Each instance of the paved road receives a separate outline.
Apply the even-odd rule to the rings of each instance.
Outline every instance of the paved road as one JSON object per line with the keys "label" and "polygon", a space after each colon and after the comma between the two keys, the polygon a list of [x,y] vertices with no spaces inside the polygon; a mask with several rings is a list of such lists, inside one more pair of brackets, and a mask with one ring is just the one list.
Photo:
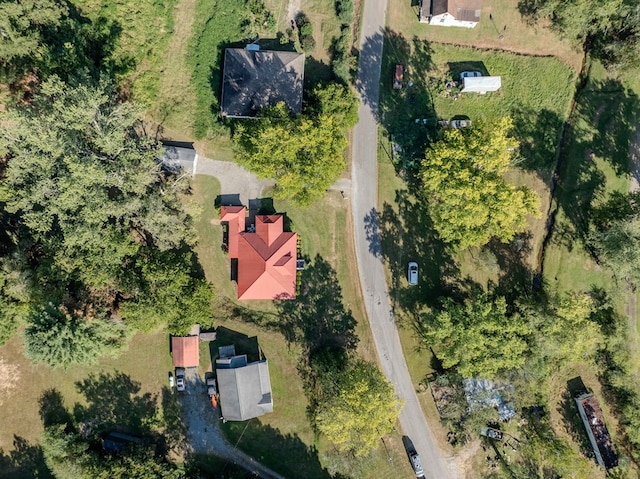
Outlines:
{"label": "paved road", "polygon": [[[354,131],[352,175],[352,205],[354,220],[356,251],[360,279],[367,312],[383,372],[394,385],[398,396],[406,401],[399,420],[404,433],[410,438],[420,455],[427,477],[434,479],[447,479],[451,477],[444,458],[434,442],[433,436],[422,411],[405,361],[392,311],[379,250],[377,223],[371,220],[373,214],[374,219],[377,206],[377,115],[383,40],[383,30],[386,14],[386,0],[366,0],[363,17],[357,87],[361,100],[358,123]],[[365,217],[369,218],[365,225]]]}

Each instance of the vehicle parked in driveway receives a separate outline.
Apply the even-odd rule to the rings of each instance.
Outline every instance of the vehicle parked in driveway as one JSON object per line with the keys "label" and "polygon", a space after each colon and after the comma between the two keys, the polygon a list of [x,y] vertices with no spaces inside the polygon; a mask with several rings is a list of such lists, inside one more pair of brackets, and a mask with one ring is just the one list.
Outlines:
{"label": "vehicle parked in driveway", "polygon": [[178,391],[183,391],[186,389],[185,378],[185,369],[183,368],[176,368],[175,374],[176,378],[176,386]]}
{"label": "vehicle parked in driveway", "polygon": [[410,285],[417,285],[418,283],[418,264],[415,262],[409,262],[408,267],[407,278]]}
{"label": "vehicle parked in driveway", "polygon": [[409,454],[409,458],[411,462],[412,467],[417,478],[424,478],[424,472],[419,455],[416,451],[411,451]]}
{"label": "vehicle parked in driveway", "polygon": [[403,80],[404,68],[402,64],[397,64],[396,63],[394,72],[393,89],[401,89],[403,85]]}
{"label": "vehicle parked in driveway", "polygon": [[482,75],[483,74],[479,71],[465,71],[460,73],[460,78],[461,80],[466,77],[481,77]]}

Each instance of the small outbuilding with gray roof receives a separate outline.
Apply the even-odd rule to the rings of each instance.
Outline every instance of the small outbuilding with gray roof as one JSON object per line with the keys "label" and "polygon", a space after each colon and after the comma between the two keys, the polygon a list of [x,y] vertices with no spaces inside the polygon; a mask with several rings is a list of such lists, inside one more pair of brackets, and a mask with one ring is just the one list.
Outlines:
{"label": "small outbuilding with gray roof", "polygon": [[221,115],[233,118],[254,118],[260,110],[283,101],[293,114],[299,114],[302,110],[302,102],[305,54],[295,52],[273,51],[264,51],[254,48],[249,49],[227,48],[225,52],[224,61],[221,106]]}

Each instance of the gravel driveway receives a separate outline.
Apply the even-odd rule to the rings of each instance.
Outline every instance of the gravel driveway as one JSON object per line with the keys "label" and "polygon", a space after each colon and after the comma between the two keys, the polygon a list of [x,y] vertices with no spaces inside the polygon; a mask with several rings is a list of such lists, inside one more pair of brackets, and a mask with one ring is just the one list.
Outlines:
{"label": "gravel driveway", "polygon": [[180,395],[180,401],[183,413],[183,419],[188,430],[187,434],[188,442],[188,452],[199,454],[212,455],[225,459],[249,471],[258,477],[266,479],[284,479],[284,477],[272,471],[241,451],[232,446],[224,437],[219,425],[219,410],[212,407],[206,391],[206,386],[200,375],[192,371],[188,371],[186,377],[187,386],[185,391],[175,393]]}

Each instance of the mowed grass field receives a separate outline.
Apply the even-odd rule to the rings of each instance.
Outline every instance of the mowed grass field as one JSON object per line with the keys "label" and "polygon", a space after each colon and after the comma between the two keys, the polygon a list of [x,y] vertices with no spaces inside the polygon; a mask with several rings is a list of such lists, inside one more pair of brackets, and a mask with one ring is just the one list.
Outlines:
{"label": "mowed grass field", "polygon": [[461,45],[485,49],[508,51],[534,56],[545,56],[556,57],[576,71],[580,69],[582,55],[579,50],[545,27],[545,22],[537,25],[531,24],[518,11],[518,0],[484,0],[482,8],[480,22],[472,29],[452,27],[431,26],[418,21],[418,7],[411,5],[418,2],[390,2],[387,24],[390,30],[401,32],[408,38],[414,37],[434,42]]}
{"label": "mowed grass field", "polygon": [[19,333],[0,349],[0,366],[3,370],[3,374],[9,381],[3,388],[0,398],[0,447],[5,453],[12,450],[15,437],[23,438],[34,446],[39,442],[43,430],[43,426],[39,411],[39,401],[45,391],[54,389],[60,392],[64,398],[64,406],[71,411],[75,403],[86,404],[84,396],[80,394],[76,384],[94,374],[121,372],[139,385],[138,397],[148,393],[155,397],[159,407],[163,388],[168,388],[168,372],[173,370],[169,350],[169,335],[165,329],[149,334],[138,333],[132,339],[127,350],[116,358],[104,358],[95,365],[71,367],[67,370],[53,369],[43,365],[33,365],[24,357],[22,339]]}

